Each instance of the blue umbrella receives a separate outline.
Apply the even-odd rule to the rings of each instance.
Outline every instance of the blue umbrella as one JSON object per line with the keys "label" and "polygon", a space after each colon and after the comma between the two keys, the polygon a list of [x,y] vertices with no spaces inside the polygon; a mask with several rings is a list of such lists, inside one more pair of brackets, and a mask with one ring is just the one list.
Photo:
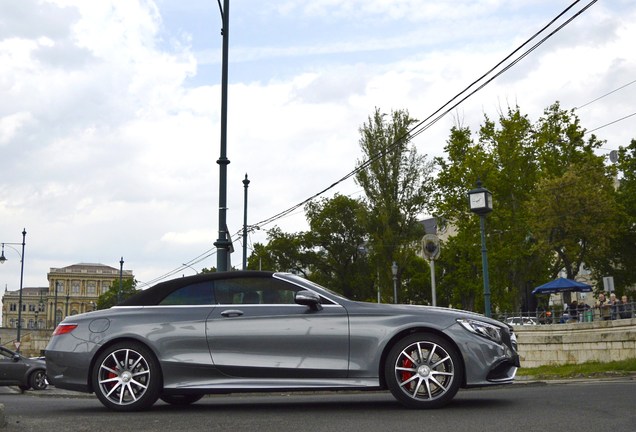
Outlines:
{"label": "blue umbrella", "polygon": [[535,288],[532,292],[533,295],[540,294],[551,294],[567,292],[592,292],[592,287],[588,284],[583,283],[573,280],[561,277]]}

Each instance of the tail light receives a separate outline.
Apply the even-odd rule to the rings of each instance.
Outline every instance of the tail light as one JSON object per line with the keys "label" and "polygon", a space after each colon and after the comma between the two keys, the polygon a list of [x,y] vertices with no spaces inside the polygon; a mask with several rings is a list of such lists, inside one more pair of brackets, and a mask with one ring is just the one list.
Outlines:
{"label": "tail light", "polygon": [[71,332],[76,328],[79,326],[76,324],[59,324],[54,331],[52,335],[53,336],[61,335],[66,334]]}

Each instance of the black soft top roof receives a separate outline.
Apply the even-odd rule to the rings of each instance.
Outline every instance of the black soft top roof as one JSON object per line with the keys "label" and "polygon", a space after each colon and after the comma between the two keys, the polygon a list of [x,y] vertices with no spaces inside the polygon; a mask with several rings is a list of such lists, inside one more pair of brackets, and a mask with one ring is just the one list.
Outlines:
{"label": "black soft top roof", "polygon": [[229,279],[243,277],[250,277],[271,278],[275,272],[265,271],[231,271],[229,272],[219,272],[203,273],[191,276],[178,278],[159,283],[145,290],[141,291],[118,304],[118,306],[145,306],[156,305],[168,295],[174,291],[182,287],[198,283],[223,279]]}

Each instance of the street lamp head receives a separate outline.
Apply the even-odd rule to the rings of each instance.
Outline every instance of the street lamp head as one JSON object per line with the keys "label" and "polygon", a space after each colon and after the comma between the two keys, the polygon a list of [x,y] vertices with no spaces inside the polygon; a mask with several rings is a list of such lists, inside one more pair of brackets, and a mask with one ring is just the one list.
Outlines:
{"label": "street lamp head", "polygon": [[392,273],[394,277],[397,276],[398,271],[398,267],[395,261],[394,260],[391,268],[392,272]]}
{"label": "street lamp head", "polygon": [[4,243],[2,243],[2,251],[0,257],[0,264],[4,264],[5,261],[7,261],[7,259],[4,254]]}

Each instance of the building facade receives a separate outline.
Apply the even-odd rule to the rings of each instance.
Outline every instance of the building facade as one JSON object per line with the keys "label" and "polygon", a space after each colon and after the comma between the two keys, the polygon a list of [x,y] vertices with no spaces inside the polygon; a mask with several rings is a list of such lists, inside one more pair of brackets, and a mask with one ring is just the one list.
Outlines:
{"label": "building facade", "polygon": [[[95,310],[99,296],[106,292],[114,284],[119,282],[120,270],[112,267],[101,264],[80,263],[61,268],[51,268],[47,276],[49,286],[38,288],[22,288],[22,329],[53,329],[64,317]],[[19,300],[19,290],[9,292],[6,288],[2,300],[3,305],[2,326],[9,328],[17,328]],[[121,275],[122,279],[134,278],[132,270],[123,270]]]}

